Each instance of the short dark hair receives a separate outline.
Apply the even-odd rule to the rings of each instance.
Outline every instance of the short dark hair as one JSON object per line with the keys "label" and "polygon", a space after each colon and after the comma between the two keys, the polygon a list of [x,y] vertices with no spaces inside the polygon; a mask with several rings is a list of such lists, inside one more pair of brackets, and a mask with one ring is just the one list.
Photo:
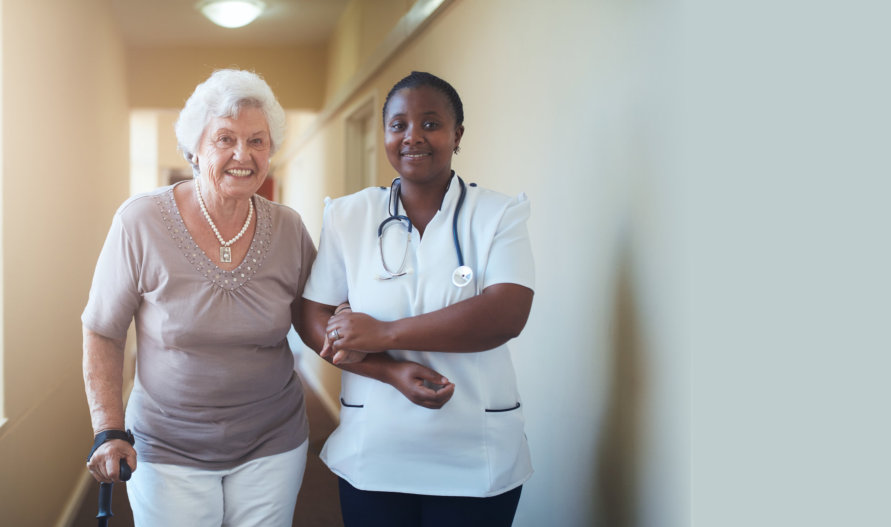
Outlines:
{"label": "short dark hair", "polygon": [[415,88],[423,86],[430,86],[445,95],[451,106],[456,119],[456,127],[462,125],[464,120],[463,105],[457,91],[446,81],[430,73],[424,72],[412,71],[410,74],[399,81],[393,86],[387,95],[382,111],[382,119],[385,124],[386,120],[386,114],[388,106],[392,96],[397,92],[406,88]]}

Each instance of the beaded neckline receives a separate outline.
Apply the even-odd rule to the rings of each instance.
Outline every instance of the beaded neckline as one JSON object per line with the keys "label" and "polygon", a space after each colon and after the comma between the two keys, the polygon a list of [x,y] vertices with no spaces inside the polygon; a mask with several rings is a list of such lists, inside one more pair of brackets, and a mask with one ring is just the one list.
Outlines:
{"label": "beaded neckline", "polygon": [[230,271],[219,268],[200,248],[195,242],[185,225],[174,197],[173,185],[168,190],[155,196],[155,200],[160,210],[163,222],[171,237],[187,260],[198,273],[216,286],[229,291],[237,289],[252,279],[263,264],[271,243],[271,220],[270,203],[259,196],[254,197],[257,220],[255,232],[249,249],[239,266]]}
{"label": "beaded neckline", "polygon": [[231,263],[231,245],[240,239],[246,232],[250,225],[254,209],[253,204],[253,199],[248,199],[249,207],[249,211],[245,222],[243,226],[236,236],[229,240],[225,241],[208,211],[202,197],[200,186],[200,178],[195,178],[195,191],[200,208],[206,220],[214,233],[220,244],[220,261],[224,263]]}

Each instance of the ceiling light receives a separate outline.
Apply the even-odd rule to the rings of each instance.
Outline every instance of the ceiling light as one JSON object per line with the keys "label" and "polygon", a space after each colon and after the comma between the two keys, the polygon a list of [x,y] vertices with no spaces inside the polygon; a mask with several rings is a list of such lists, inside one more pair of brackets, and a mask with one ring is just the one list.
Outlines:
{"label": "ceiling light", "polygon": [[244,26],[250,23],[262,12],[265,7],[264,3],[259,0],[204,0],[197,5],[197,8],[209,19],[214,23],[220,26],[228,28],[235,28]]}

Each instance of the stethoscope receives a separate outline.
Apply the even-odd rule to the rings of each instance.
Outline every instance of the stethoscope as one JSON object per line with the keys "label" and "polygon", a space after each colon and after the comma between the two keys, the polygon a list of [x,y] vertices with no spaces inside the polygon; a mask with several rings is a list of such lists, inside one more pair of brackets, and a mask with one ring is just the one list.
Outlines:
{"label": "stethoscope", "polygon": [[[377,275],[376,278],[380,280],[388,280],[402,276],[409,272],[405,269],[412,228],[411,220],[407,216],[399,214],[399,200],[401,192],[400,178],[396,178],[391,185],[388,207],[389,216],[378,226],[378,242],[381,261],[386,275]],[[398,269],[394,271],[389,268],[384,257],[383,244],[383,233],[385,228],[393,222],[407,226],[405,249]],[[465,184],[461,178],[457,176],[460,187],[460,193],[453,217],[453,240],[458,262],[458,266],[452,274],[452,283],[458,287],[465,287],[472,281],[473,275],[472,269],[464,264],[463,256],[458,237],[457,226],[458,218],[466,193]]]}

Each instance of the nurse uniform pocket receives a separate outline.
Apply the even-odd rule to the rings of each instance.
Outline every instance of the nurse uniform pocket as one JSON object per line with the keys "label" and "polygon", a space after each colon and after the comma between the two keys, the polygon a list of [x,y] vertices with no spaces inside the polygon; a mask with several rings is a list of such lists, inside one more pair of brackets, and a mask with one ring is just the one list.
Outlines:
{"label": "nurse uniform pocket", "polygon": [[486,442],[490,479],[490,492],[502,492],[518,485],[530,476],[532,471],[529,451],[524,431],[525,420],[518,401],[513,405],[495,408],[489,408],[485,409],[486,429]]}
{"label": "nurse uniform pocket", "polygon": [[340,396],[340,422],[335,432],[343,436],[338,438],[339,442],[346,450],[356,453],[360,452],[363,446],[368,418],[368,412],[366,407],[369,397],[369,386],[356,386],[351,383],[344,383]]}
{"label": "nurse uniform pocket", "polygon": [[497,413],[508,412],[516,410],[520,408],[521,405],[518,401],[516,404],[509,407],[504,408],[488,409],[485,410],[486,413]]}
{"label": "nurse uniform pocket", "polygon": [[368,414],[365,405],[368,399],[369,385],[363,378],[343,371],[340,399],[339,423],[337,427],[328,438],[320,454],[321,459],[325,462],[332,471],[356,484],[355,476],[362,464],[362,452],[367,426],[367,418]]}

